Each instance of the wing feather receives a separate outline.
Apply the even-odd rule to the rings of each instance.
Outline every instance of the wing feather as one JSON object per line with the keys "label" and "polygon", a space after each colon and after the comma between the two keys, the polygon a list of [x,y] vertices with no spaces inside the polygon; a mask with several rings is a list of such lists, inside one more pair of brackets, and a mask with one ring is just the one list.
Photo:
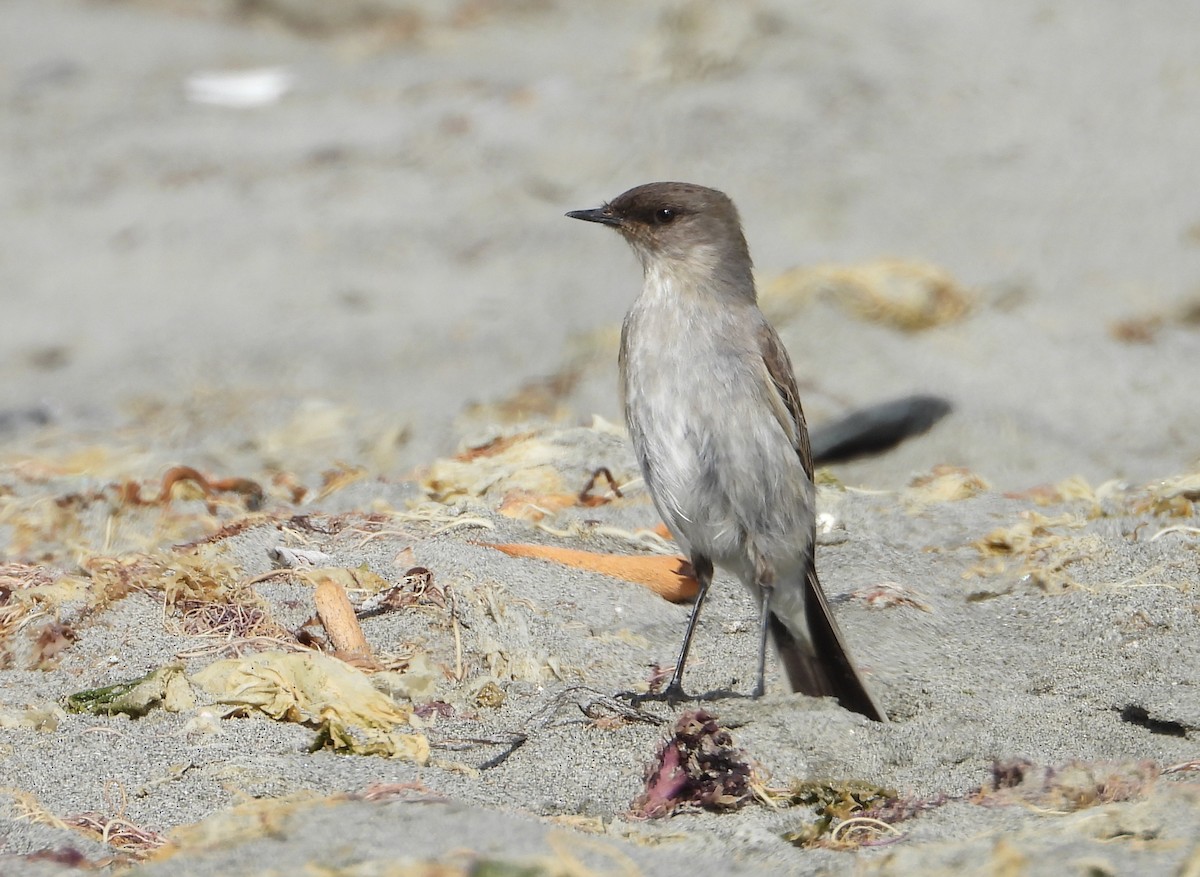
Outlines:
{"label": "wing feather", "polygon": [[811,481],[813,477],[813,465],[808,432],[790,359],[775,330],[768,324],[764,322],[758,333],[759,348],[763,363],[774,390],[769,397],[773,412],[796,450],[805,472]]}

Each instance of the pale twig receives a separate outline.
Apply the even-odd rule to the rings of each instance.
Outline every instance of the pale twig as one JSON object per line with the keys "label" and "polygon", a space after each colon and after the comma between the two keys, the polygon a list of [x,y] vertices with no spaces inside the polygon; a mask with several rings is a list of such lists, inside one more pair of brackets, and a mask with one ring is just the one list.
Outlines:
{"label": "pale twig", "polygon": [[1200,759],[1180,763],[1164,768],[1162,772],[1164,774],[1193,771],[1200,771]]}
{"label": "pale twig", "polygon": [[838,841],[843,833],[847,833],[851,830],[868,828],[882,832],[887,831],[897,837],[901,836],[901,832],[893,826],[881,820],[869,817],[858,816],[843,820],[831,833],[831,840]]}
{"label": "pale twig", "polygon": [[312,650],[294,641],[289,641],[267,636],[227,637],[218,633],[196,634],[197,639],[220,639],[217,643],[190,651],[175,653],[174,658],[182,660],[210,656],[215,654],[230,653],[240,656],[243,650],[263,651],[269,648],[292,652],[304,652]]}
{"label": "pale twig", "polygon": [[1173,533],[1184,533],[1200,535],[1200,527],[1194,527],[1179,525],[1174,525],[1163,528],[1150,537],[1149,541],[1154,541],[1165,535]]}
{"label": "pale twig", "polygon": [[240,583],[239,587],[248,587],[261,582],[276,578],[282,578],[297,572],[297,568],[281,568],[264,572],[251,577]]}
{"label": "pale twig", "polygon": [[455,643],[456,662],[455,667],[455,682],[461,682],[464,677],[464,670],[462,640],[458,615],[456,594],[454,589],[449,585],[444,588],[444,594],[449,597],[453,632]]}

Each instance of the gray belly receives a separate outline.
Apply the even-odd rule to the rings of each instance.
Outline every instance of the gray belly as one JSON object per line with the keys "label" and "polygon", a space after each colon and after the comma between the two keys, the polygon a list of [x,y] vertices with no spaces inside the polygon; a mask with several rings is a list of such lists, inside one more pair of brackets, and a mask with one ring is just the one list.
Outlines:
{"label": "gray belly", "polygon": [[813,527],[813,489],[786,434],[767,408],[752,376],[709,362],[709,368],[651,370],[639,388],[626,387],[626,417],[634,447],[659,512],[686,552],[705,556],[745,578],[752,575],[747,544],[752,541],[757,552],[779,569],[799,563],[806,554]]}

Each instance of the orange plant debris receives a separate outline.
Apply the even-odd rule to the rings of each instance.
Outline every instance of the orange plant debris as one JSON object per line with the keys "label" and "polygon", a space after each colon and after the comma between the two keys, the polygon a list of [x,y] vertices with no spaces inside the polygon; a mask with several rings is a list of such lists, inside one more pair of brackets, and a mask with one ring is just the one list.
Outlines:
{"label": "orange plant debris", "polygon": [[648,587],[671,602],[685,602],[694,598],[699,589],[690,565],[680,557],[655,555],[622,555],[600,554],[551,546],[527,544],[494,544],[490,546],[511,556],[539,558],[633,582]]}

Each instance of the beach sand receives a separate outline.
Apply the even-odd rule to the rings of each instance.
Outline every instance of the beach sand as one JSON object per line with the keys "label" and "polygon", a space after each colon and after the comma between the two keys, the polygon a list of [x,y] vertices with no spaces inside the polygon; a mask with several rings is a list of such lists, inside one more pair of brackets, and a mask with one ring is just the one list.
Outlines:
{"label": "beach sand", "polygon": [[[558,874],[1090,873],[1193,874],[1200,866],[1200,701],[1199,496],[1200,214],[1191,188],[1200,70],[1193,44],[1200,11],[1187,3],[1071,10],[1024,1],[981,12],[931,2],[797,9],[784,3],[617,5],[353,2],[61,3],[10,0],[0,41],[5,110],[0,403],[0,875],[50,875],[100,867],[158,874]],[[721,810],[688,805],[663,818],[638,816],[648,770],[688,706],[630,708],[618,697],[673,661],[689,610],[633,582],[534,556],[529,546],[673,561],[619,423],[615,386],[617,328],[641,280],[622,242],[561,218],[650,179],[686,179],[726,190],[741,208],[767,310],[789,348],[813,429],[867,405],[917,391],[948,398],[953,414],[888,454],[823,470],[818,567],[854,656],[893,721],[876,725],[825,701],[789,694],[773,662],[766,698],[723,697],[700,705],[727,734],[749,781]],[[722,574],[706,606],[687,673],[689,690],[750,689],[757,628],[752,600]],[[332,656],[328,626],[312,622],[316,584],[329,578],[358,600],[395,586],[388,609],[360,621],[370,654]],[[287,93],[252,108],[196,103],[197,73],[271,68]],[[141,717],[67,711],[65,697],[161,672]],[[315,707],[279,674],[332,668]],[[314,571],[284,567],[277,549],[320,552]],[[241,684],[211,682],[219,661],[240,661]],[[324,736],[389,756],[316,749]],[[232,703],[252,688],[276,713]],[[817,828],[816,794],[825,794],[832,822]]]}

